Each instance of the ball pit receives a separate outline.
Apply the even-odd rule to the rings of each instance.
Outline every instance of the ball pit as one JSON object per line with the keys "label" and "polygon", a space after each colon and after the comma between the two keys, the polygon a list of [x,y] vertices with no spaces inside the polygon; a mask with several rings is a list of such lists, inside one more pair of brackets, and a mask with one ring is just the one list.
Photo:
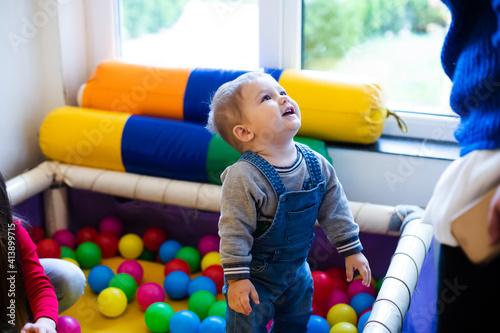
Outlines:
{"label": "ball pit", "polygon": [[110,280],[114,277],[114,273],[110,267],[102,265],[99,265],[94,267],[90,270],[88,275],[87,282],[90,288],[96,293],[100,293],[105,289],[109,287]]}
{"label": "ball pit", "polygon": [[327,299],[331,293],[333,289],[332,284],[332,280],[329,275],[325,272],[321,271],[314,271],[311,273],[314,287],[313,297],[313,301],[317,302],[321,302]]}
{"label": "ball pit", "polygon": [[195,272],[199,269],[201,261],[201,256],[199,251],[193,247],[189,246],[185,246],[178,251],[176,255],[176,258],[185,260],[189,265],[190,266],[191,272]]}
{"label": "ball pit", "polygon": [[176,258],[177,253],[182,247],[182,245],[178,242],[174,240],[168,240],[161,245],[159,251],[159,255],[163,263],[166,263]]}
{"label": "ball pit", "polygon": [[373,296],[375,296],[375,288],[371,282],[369,286],[364,286],[362,283],[362,279],[356,279],[351,282],[348,286],[347,291],[347,296],[351,299],[356,295],[360,293],[367,293]]}
{"label": "ball pit", "polygon": [[188,292],[190,296],[191,296],[198,291],[203,290],[207,291],[211,293],[212,293],[215,297],[217,293],[217,289],[214,281],[211,279],[205,276],[198,276],[191,280],[191,281],[188,288]]}
{"label": "ball pit", "polygon": [[43,239],[37,243],[37,247],[36,251],[39,258],[60,258],[61,254],[61,250],[60,246],[57,242],[52,239]]}
{"label": "ball pit", "polygon": [[351,323],[347,322],[341,322],[336,324],[331,328],[330,333],[358,333],[358,331],[355,325]]}
{"label": "ball pit", "polygon": [[209,316],[217,316],[222,318],[226,318],[226,315],[227,305],[226,301],[218,301],[216,302],[210,306],[208,313]]}
{"label": "ball pit", "polygon": [[189,310],[182,310],[176,313],[175,313],[170,322],[170,333],[199,333],[200,320],[197,315],[193,312]]}
{"label": "ball pit", "polygon": [[375,300],[375,298],[373,295],[365,293],[359,293],[354,296],[351,300],[349,304],[355,311],[358,317],[363,313],[366,309],[371,308]]}
{"label": "ball pit", "polygon": [[91,227],[84,227],[78,231],[76,235],[75,240],[76,245],[79,245],[84,242],[93,242],[98,235],[99,233],[95,228]]}
{"label": "ball pit", "polygon": [[213,265],[208,267],[203,271],[202,275],[207,277],[211,279],[215,283],[216,287],[216,293],[218,294],[222,292],[222,289],[224,285],[224,272],[222,266],[218,265]]}
{"label": "ball pit", "polygon": [[94,241],[99,247],[101,250],[103,259],[104,258],[108,258],[112,257],[117,253],[118,249],[118,240],[116,236],[112,233],[110,232],[104,232],[98,235],[97,235]]}
{"label": "ball pit", "polygon": [[163,288],[157,283],[153,282],[149,282],[140,286],[137,292],[137,301],[141,308],[145,310],[152,304],[158,302],[165,302],[165,292]]}
{"label": "ball pit", "polygon": [[109,287],[114,287],[122,290],[125,294],[129,303],[135,296],[137,289],[137,284],[135,279],[130,275],[126,273],[120,273],[113,276],[109,282]]}
{"label": "ball pit", "polygon": [[135,234],[130,233],[121,237],[119,241],[118,248],[121,256],[127,259],[134,259],[138,258],[141,254],[143,250],[144,246],[142,238]]}
{"label": "ball pit", "polygon": [[217,316],[209,316],[202,321],[199,327],[199,333],[225,333],[226,331],[226,320]]}
{"label": "ball pit", "polygon": [[361,316],[358,321],[358,323],[357,328],[359,333],[362,333],[364,329],[364,327],[368,320],[371,313],[371,311],[368,311],[361,315]]}
{"label": "ball pit", "polygon": [[71,248],[63,246],[61,246],[61,259],[66,258],[70,258],[76,260],[77,260],[76,253]]}
{"label": "ball pit", "polygon": [[45,230],[42,228],[38,226],[33,226],[27,229],[27,230],[34,244],[38,244],[39,242],[45,238]]}
{"label": "ball pit", "polygon": [[118,217],[114,216],[106,216],[101,220],[99,225],[99,229],[101,233],[109,232],[113,234],[117,239],[119,239],[123,233],[123,223]]}
{"label": "ball pit", "polygon": [[145,313],[145,323],[149,330],[156,333],[164,333],[169,331],[170,323],[171,319],[175,313],[170,305],[162,302],[154,303],[148,307]]}
{"label": "ball pit", "polygon": [[198,249],[201,255],[201,256],[205,256],[207,254],[211,252],[219,252],[220,241],[220,237],[219,237],[215,235],[204,235],[200,240],[198,244]]}
{"label": "ball pit", "polygon": [[137,284],[140,284],[143,279],[144,273],[144,271],[142,265],[138,262],[134,260],[125,260],[119,265],[117,269],[117,273],[125,273],[130,275],[133,277]]}
{"label": "ball pit", "polygon": [[193,312],[198,316],[200,320],[204,320],[208,315],[209,310],[212,305],[216,302],[216,298],[211,292],[204,290],[199,290],[190,296],[188,303],[188,309]]}
{"label": "ball pit", "polygon": [[99,295],[97,299],[97,303],[99,311],[104,315],[111,318],[119,316],[126,310],[127,304],[127,298],[124,292],[117,288],[110,287],[103,290]]}
{"label": "ball pit", "polygon": [[343,322],[347,322],[353,325],[357,325],[357,316],[355,311],[350,306],[346,304],[341,303],[336,305],[335,305],[328,311],[327,316],[327,321],[331,327],[338,323]]}
{"label": "ball pit", "polygon": [[82,242],[78,247],[76,251],[76,256],[79,263],[83,268],[92,268],[96,266],[100,262],[101,258],[101,251],[97,244],[90,242]]}
{"label": "ball pit", "polygon": [[329,333],[330,331],[330,327],[327,321],[323,317],[316,315],[311,315],[311,316],[307,325],[307,332],[310,333]]}
{"label": "ball pit", "polygon": [[63,246],[67,247],[71,249],[74,248],[75,244],[75,237],[70,231],[66,229],[56,231],[51,238],[58,243],[61,247]]}
{"label": "ball pit", "polygon": [[175,271],[182,271],[189,275],[191,274],[191,267],[185,260],[177,258],[173,259],[166,264],[164,268],[164,276],[166,276],[172,272]]}
{"label": "ball pit", "polygon": [[144,234],[142,239],[143,239],[144,246],[148,249],[152,251],[158,251],[160,247],[167,239],[167,234],[162,228],[158,227],[151,227],[146,230]]}
{"label": "ball pit", "polygon": [[201,261],[201,267],[202,271],[203,271],[210,266],[214,265],[218,265],[221,266],[221,257],[219,252],[210,252],[203,256],[203,257]]}
{"label": "ball pit", "polygon": [[57,332],[60,333],[81,333],[81,327],[78,321],[74,318],[70,316],[59,316],[57,322]]}
{"label": "ball pit", "polygon": [[164,289],[167,295],[172,299],[177,300],[182,299],[188,296],[188,289],[191,282],[189,275],[182,271],[173,271],[166,276],[164,280]]}

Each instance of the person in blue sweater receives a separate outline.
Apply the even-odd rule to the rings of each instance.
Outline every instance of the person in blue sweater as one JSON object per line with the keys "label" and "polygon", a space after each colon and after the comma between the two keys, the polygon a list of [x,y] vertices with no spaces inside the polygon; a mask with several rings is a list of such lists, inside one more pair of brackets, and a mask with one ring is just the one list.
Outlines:
{"label": "person in blue sweater", "polygon": [[451,12],[452,21],[442,49],[441,58],[444,71],[453,83],[450,99],[451,108],[460,116],[460,122],[455,132],[455,136],[462,148],[460,158],[456,160],[445,170],[436,187],[423,217],[423,222],[434,224],[435,237],[440,244],[437,303],[438,332],[491,332],[498,331],[497,316],[500,311],[500,257],[484,265],[476,265],[470,262],[458,244],[451,231],[451,223],[454,217],[461,209],[493,189],[497,189],[490,206],[489,217],[489,239],[483,240],[492,244],[500,241],[500,42],[500,0],[443,0]]}

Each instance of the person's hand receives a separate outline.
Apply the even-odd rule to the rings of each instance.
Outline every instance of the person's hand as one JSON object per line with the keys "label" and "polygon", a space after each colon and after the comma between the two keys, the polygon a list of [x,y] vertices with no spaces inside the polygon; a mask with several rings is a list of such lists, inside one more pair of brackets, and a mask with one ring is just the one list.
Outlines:
{"label": "person's hand", "polygon": [[358,270],[361,275],[363,279],[362,285],[368,286],[371,282],[371,272],[368,261],[364,255],[360,252],[356,254],[352,255],[345,258],[346,269],[346,273],[347,281],[350,282],[352,281],[355,270]]}
{"label": "person's hand", "polygon": [[28,323],[22,328],[21,333],[56,333],[56,324],[52,319],[44,317],[40,317],[35,323]]}
{"label": "person's hand", "polygon": [[488,216],[488,221],[489,241],[490,245],[494,245],[500,241],[500,186],[499,186],[491,201]]}
{"label": "person's hand", "polygon": [[241,280],[232,280],[228,281],[229,286],[227,294],[228,296],[228,306],[235,311],[241,313],[245,315],[249,315],[252,311],[250,304],[250,297],[255,304],[259,304],[259,299],[258,294],[253,284],[247,279],[243,279]]}

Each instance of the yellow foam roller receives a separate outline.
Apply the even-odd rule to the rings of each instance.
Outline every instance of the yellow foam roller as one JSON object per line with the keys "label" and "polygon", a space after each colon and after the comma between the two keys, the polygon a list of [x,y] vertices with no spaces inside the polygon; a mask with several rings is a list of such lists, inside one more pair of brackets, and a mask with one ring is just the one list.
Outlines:
{"label": "yellow foam roller", "polygon": [[346,77],[324,72],[301,70],[284,70],[281,76],[279,82],[291,97],[296,100],[301,110],[302,124],[298,134],[302,136],[316,138],[328,141],[336,141],[369,144],[375,142],[381,135],[388,112],[384,102],[384,98],[381,89],[376,83],[358,82]]}
{"label": "yellow foam roller", "polygon": [[124,126],[131,114],[96,110],[76,107],[65,106],[51,112],[43,122],[40,132],[40,144],[42,151],[49,159],[66,162],[71,164],[118,171],[125,171],[121,155],[121,141]]}

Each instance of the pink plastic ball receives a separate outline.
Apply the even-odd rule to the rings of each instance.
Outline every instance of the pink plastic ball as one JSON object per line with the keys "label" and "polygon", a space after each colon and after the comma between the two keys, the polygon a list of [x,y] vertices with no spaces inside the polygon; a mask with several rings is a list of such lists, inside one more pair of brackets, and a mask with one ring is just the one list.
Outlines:
{"label": "pink plastic ball", "polygon": [[126,260],[120,264],[117,270],[117,273],[126,273],[132,276],[137,283],[139,285],[143,278],[144,272],[142,265],[138,262],[134,260]]}
{"label": "pink plastic ball", "polygon": [[137,301],[143,310],[145,310],[152,304],[158,302],[165,302],[165,292],[162,286],[158,284],[153,282],[149,282],[144,284],[140,286],[137,292]]}
{"label": "pink plastic ball", "polygon": [[367,293],[373,296],[375,296],[375,289],[372,283],[367,287],[362,284],[362,279],[356,279],[351,282],[348,286],[347,291],[347,296],[351,299],[356,295],[360,293]]}
{"label": "pink plastic ball", "polygon": [[57,332],[60,333],[81,333],[81,327],[78,321],[74,318],[70,316],[62,316],[58,318],[57,327]]}
{"label": "pink plastic ball", "polygon": [[349,300],[348,296],[344,292],[340,290],[334,289],[322,303],[323,311],[326,313],[335,305],[340,303],[349,304]]}
{"label": "pink plastic ball", "polygon": [[54,233],[51,238],[57,242],[60,246],[64,246],[73,249],[75,245],[75,237],[69,230],[65,229],[61,230],[59,230]]}
{"label": "pink plastic ball", "polygon": [[112,233],[119,239],[123,233],[123,223],[118,217],[114,216],[107,216],[102,219],[99,226],[101,233],[107,232],[111,232]]}
{"label": "pink plastic ball", "polygon": [[198,249],[202,257],[206,255],[207,253],[212,252],[219,252],[220,240],[221,239],[217,236],[213,235],[207,235],[202,238],[201,239],[198,244]]}

